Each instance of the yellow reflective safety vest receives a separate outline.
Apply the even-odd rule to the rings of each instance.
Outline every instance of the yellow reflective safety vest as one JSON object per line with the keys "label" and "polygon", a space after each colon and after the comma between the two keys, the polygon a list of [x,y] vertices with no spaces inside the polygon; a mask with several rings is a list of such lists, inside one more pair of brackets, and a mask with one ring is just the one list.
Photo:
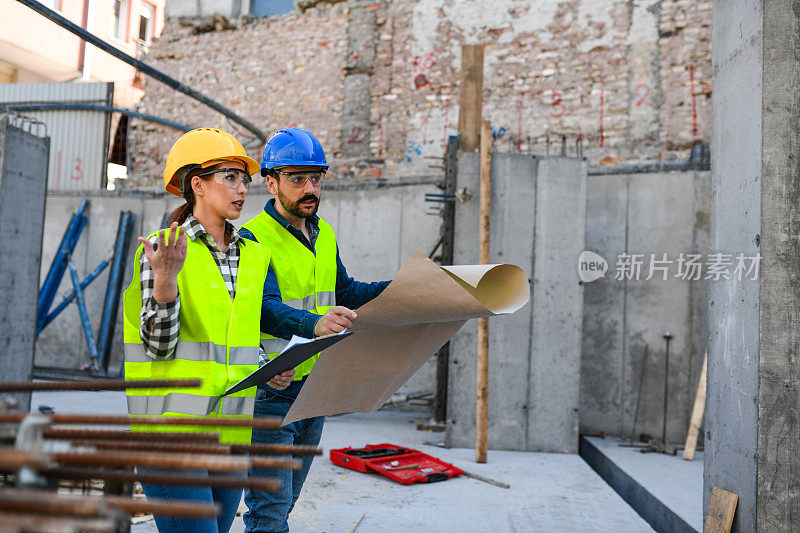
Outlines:
{"label": "yellow reflective safety vest", "polygon": [[[310,250],[268,213],[263,211],[242,226],[251,231],[259,243],[270,248],[270,265],[276,275],[283,303],[296,309],[300,309],[323,315],[332,307],[336,305],[335,298],[337,267],[336,255],[337,251],[336,238],[332,227],[323,220],[319,218],[319,232],[314,246],[316,253]],[[288,341],[262,332],[262,346],[270,359],[281,353]],[[310,373],[320,354],[316,354],[297,367],[294,380],[298,381]]]}
{"label": "yellow reflective safety vest", "polygon": [[[140,282],[140,257],[143,252],[143,245],[135,253],[133,281],[124,294],[124,364],[126,380],[149,380],[198,378],[202,380],[201,388],[171,388],[131,389],[127,391],[128,411],[131,416],[177,416],[251,419],[257,389],[253,387],[218,400],[220,394],[258,368],[260,331],[259,323],[263,289],[269,257],[269,249],[254,242],[246,240],[240,247],[235,296],[232,300],[219,268],[205,244],[199,239],[189,240],[185,263],[177,278],[181,301],[179,315],[180,325],[174,358],[164,361],[151,359],[146,353],[140,337],[140,316],[142,305]],[[221,443],[250,444],[251,428],[229,427],[132,425],[132,431],[219,432]]]}

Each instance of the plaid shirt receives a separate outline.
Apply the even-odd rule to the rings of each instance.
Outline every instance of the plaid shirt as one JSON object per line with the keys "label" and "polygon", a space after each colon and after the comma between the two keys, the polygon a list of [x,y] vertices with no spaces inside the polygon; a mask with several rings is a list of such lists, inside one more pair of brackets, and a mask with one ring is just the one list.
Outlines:
{"label": "plaid shirt", "polygon": [[[180,294],[171,302],[163,303],[155,301],[153,296],[154,288],[153,271],[144,253],[140,257],[141,274],[140,279],[142,302],[140,335],[147,354],[154,360],[168,360],[173,356],[178,337],[179,328]],[[226,252],[221,252],[210,235],[196,219],[190,215],[182,226],[189,240],[201,239],[212,255],[221,273],[232,300],[235,296],[235,286],[239,260],[239,245],[245,243],[230,223],[226,221],[226,233],[230,232],[232,236]],[[157,235],[149,240],[156,243]]]}

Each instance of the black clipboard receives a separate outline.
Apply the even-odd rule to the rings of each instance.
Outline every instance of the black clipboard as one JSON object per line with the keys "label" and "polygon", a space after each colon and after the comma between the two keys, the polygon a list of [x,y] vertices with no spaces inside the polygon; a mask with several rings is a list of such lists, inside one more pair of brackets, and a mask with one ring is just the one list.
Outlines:
{"label": "black clipboard", "polygon": [[337,333],[312,339],[306,339],[299,337],[294,337],[288,346],[276,357],[225,391],[219,398],[255,386],[268,382],[275,376],[283,372],[294,368],[314,355],[351,335],[352,332]]}

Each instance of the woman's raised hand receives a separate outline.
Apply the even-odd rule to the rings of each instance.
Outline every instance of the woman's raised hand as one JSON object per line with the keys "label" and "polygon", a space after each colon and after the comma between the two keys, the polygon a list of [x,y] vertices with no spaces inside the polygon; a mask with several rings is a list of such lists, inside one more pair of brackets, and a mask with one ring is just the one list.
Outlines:
{"label": "woman's raised hand", "polygon": [[154,279],[154,299],[159,302],[171,302],[177,297],[177,276],[184,264],[187,251],[187,238],[182,226],[178,226],[177,222],[173,222],[170,228],[169,243],[163,229],[158,232],[157,243],[156,247],[147,239],[140,236],[139,241],[143,243],[145,255],[153,271]]}

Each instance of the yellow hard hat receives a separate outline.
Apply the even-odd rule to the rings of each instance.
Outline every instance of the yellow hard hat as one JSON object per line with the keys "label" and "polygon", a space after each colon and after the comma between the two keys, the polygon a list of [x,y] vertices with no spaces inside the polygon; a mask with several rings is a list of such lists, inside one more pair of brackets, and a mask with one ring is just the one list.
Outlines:
{"label": "yellow hard hat", "polygon": [[237,139],[228,133],[214,128],[199,128],[187,132],[174,143],[168,154],[163,175],[165,190],[176,196],[181,196],[181,181],[183,174],[179,175],[179,170],[190,165],[205,168],[223,161],[232,160],[243,162],[249,174],[254,174],[260,170],[259,163],[247,156],[245,149]]}

